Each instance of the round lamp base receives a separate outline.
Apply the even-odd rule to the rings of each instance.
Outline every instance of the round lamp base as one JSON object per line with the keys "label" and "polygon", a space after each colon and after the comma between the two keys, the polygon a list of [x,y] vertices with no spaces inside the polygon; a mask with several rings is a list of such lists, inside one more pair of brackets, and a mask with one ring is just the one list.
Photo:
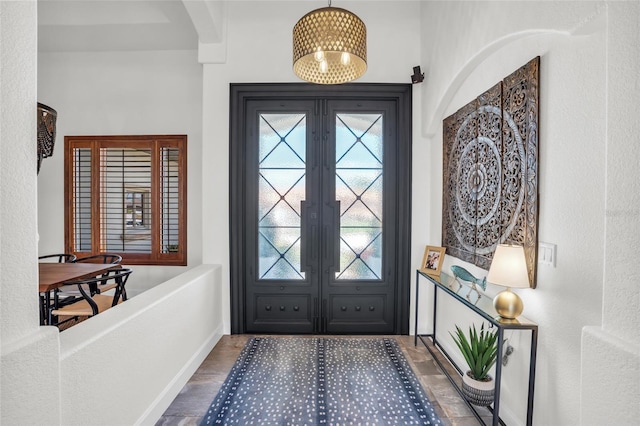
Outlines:
{"label": "round lamp base", "polygon": [[496,295],[493,302],[496,310],[500,317],[508,319],[515,319],[523,312],[523,303],[521,298],[515,293],[514,293],[508,289]]}

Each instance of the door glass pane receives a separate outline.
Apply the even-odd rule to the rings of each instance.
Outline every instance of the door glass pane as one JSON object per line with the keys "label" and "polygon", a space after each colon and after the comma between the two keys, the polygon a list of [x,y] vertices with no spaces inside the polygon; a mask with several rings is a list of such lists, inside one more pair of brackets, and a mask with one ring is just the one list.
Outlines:
{"label": "door glass pane", "polygon": [[306,116],[302,114],[260,114],[259,138],[258,235],[259,279],[298,280],[305,280],[305,275],[301,270],[300,247],[301,227],[301,201],[305,199],[306,177]]}
{"label": "door glass pane", "polygon": [[381,280],[382,256],[383,173],[383,117],[379,114],[336,114],[336,198],[340,203],[340,271],[336,273],[336,279],[355,280]]}

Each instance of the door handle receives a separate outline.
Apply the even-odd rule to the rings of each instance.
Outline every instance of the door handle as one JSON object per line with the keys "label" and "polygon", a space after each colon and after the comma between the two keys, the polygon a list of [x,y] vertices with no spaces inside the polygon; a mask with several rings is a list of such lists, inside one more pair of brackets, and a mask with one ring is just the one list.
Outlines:
{"label": "door handle", "polygon": [[319,301],[317,297],[313,297],[313,311],[312,322],[313,332],[316,333],[320,332],[319,327]]}
{"label": "door handle", "polygon": [[307,235],[306,212],[307,204],[306,200],[301,200],[300,203],[300,272],[306,272],[307,268],[308,259],[307,258]]}
{"label": "door handle", "polygon": [[327,300],[323,298],[322,303],[322,316],[321,323],[322,321],[321,329],[321,333],[326,333],[327,331],[328,326],[327,309]]}
{"label": "door handle", "polygon": [[338,199],[335,203],[335,211],[334,234],[334,268],[336,272],[341,272],[340,257],[340,229],[341,209],[340,202]]}
{"label": "door handle", "polygon": [[[332,218],[332,223],[324,226],[323,231],[324,258],[328,266],[333,266],[333,270],[336,272],[340,272],[340,219],[341,212],[340,207],[340,201],[335,201],[332,207],[329,203],[329,209],[334,210],[330,215]],[[329,240],[329,236],[331,236],[331,240]]]}
{"label": "door handle", "polygon": [[318,231],[316,225],[311,225],[311,256],[310,260],[312,265],[316,263],[317,261],[318,252],[317,241],[317,235]]}
{"label": "door handle", "polygon": [[317,221],[317,213],[314,212],[310,203],[305,200],[301,200],[300,205],[300,256],[300,271],[305,272],[309,271],[313,274],[313,267],[317,262],[318,251],[317,244],[318,232],[316,223]]}

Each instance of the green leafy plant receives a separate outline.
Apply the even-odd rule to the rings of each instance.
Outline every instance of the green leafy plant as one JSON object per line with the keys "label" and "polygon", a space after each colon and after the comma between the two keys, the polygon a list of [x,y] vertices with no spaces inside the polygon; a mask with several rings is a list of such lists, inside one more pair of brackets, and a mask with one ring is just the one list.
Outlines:
{"label": "green leafy plant", "polygon": [[456,334],[450,334],[464,357],[470,369],[472,378],[479,381],[485,381],[489,371],[496,361],[497,355],[497,332],[491,333],[485,330],[483,324],[479,333],[476,330],[475,326],[469,328],[469,338],[464,334],[460,328],[456,325]]}

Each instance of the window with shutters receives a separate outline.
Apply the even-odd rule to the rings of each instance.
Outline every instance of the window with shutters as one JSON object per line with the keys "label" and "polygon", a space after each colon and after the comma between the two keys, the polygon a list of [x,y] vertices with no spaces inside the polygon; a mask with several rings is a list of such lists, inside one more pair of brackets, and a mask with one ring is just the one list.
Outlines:
{"label": "window with shutters", "polygon": [[65,136],[65,250],[80,257],[103,253],[116,253],[121,255],[125,264],[144,264],[187,265],[186,238],[186,153],[187,135],[152,136]]}

